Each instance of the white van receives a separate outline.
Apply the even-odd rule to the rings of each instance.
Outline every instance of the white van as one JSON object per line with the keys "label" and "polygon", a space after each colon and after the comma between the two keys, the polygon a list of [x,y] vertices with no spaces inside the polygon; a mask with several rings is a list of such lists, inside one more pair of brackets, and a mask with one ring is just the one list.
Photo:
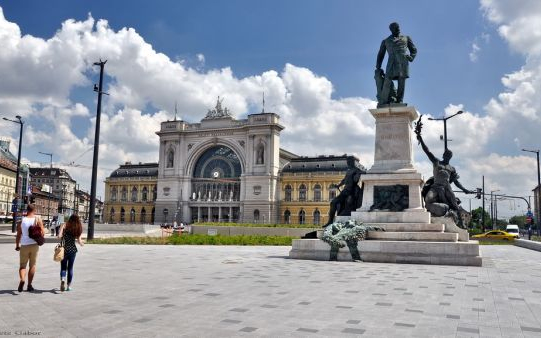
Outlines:
{"label": "white van", "polygon": [[508,224],[506,227],[506,232],[508,232],[510,234],[515,236],[515,238],[520,238],[519,229],[518,225],[512,224]]}

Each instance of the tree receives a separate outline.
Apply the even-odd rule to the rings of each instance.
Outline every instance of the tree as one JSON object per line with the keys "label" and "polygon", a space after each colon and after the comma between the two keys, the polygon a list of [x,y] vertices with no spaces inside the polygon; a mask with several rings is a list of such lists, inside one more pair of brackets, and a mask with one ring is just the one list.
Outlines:
{"label": "tree", "polygon": [[527,228],[526,221],[526,216],[520,215],[522,216],[514,216],[509,219],[509,223],[511,224],[515,224],[519,226],[519,228]]}
{"label": "tree", "polygon": [[[479,208],[472,210],[471,215],[472,217],[469,226],[473,228],[482,228],[482,212],[483,210],[480,206]],[[485,209],[484,215],[485,213],[485,228],[492,228],[492,224],[488,213]]]}

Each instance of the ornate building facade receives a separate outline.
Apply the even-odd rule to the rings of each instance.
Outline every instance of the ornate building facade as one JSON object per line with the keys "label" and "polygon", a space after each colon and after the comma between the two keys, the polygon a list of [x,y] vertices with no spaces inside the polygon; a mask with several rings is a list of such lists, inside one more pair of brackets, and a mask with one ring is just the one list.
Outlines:
{"label": "ornate building facade", "polygon": [[[291,159],[281,170],[280,180],[281,192],[279,217],[280,223],[289,224],[309,224],[322,225],[327,223],[330,206],[330,201],[339,194],[339,191],[334,185],[338,184],[344,177],[348,169],[347,162],[348,155],[336,156],[300,157]],[[356,166],[364,170],[358,159],[354,158]]]}
{"label": "ornate building facade", "polygon": [[185,222],[210,221],[223,222],[277,222],[279,195],[280,145],[280,133],[283,128],[279,123],[279,116],[273,113],[249,114],[247,119],[239,120],[233,119],[227,108],[223,108],[219,99],[214,110],[210,110],[200,123],[189,123],[179,120],[163,122],[158,133],[160,140],[159,154],[158,191],[156,203],[156,223],[171,222],[173,218]]}
{"label": "ornate building facade", "polygon": [[105,181],[105,199],[103,215],[103,222],[108,223],[136,223],[151,224],[155,223],[155,203],[157,192],[158,163],[145,163],[133,164],[127,162],[113,172]]}

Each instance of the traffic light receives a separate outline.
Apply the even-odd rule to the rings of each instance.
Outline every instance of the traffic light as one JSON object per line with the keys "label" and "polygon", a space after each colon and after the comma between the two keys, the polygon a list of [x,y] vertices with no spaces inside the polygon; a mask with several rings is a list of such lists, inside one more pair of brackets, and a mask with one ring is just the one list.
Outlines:
{"label": "traffic light", "polygon": [[35,203],[35,198],[32,194],[32,196],[30,196],[30,203],[33,204]]}
{"label": "traffic light", "polygon": [[476,197],[477,199],[481,199],[482,197],[482,189],[480,188],[476,188]]}
{"label": "traffic light", "polygon": [[23,197],[23,204],[26,204],[24,205],[28,204],[28,196],[26,195],[24,196]]}

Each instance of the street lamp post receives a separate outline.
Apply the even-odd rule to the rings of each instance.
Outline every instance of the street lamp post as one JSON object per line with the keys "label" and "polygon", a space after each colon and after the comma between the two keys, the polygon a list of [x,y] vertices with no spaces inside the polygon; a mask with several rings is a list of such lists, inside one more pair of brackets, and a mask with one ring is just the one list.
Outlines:
{"label": "street lamp post", "polygon": [[[52,190],[52,184],[48,192],[49,193],[48,198],[47,217],[47,222],[48,220],[49,227],[51,227],[50,214],[50,206]],[[53,154],[51,153],[40,152],[39,153],[50,157],[50,170],[49,174],[52,178],[52,158]]]}
{"label": "street lamp post", "polygon": [[[497,218],[495,221],[495,197],[493,193],[496,192],[500,191],[498,188],[497,190],[493,190],[490,192],[491,198],[491,218],[492,228],[494,231],[495,227],[495,223],[497,223]],[[494,196],[494,201],[493,199]]]}
{"label": "street lamp post", "polygon": [[444,123],[444,146],[445,150],[448,150],[447,142],[448,144],[447,135],[447,127],[446,129],[447,120],[455,116],[463,113],[463,111],[461,110],[456,113],[450,116],[442,118],[428,118],[428,120],[439,121],[443,121]]}
{"label": "street lamp post", "polygon": [[100,73],[99,86],[94,85],[94,89],[98,94],[97,110],[96,117],[95,136],[94,141],[93,162],[92,173],[91,186],[90,209],[88,224],[87,239],[92,241],[94,234],[95,203],[96,197],[97,172],[99,145],[100,122],[101,116],[101,110],[102,94],[109,95],[103,92],[103,81],[104,67],[107,60],[103,61],[100,58],[100,61],[93,64],[100,67]]}
{"label": "street lamp post", "polygon": [[[540,159],[540,150],[534,150],[522,149],[522,151],[536,153],[537,159],[537,179],[538,183],[537,187],[538,191],[538,198],[539,200],[539,195],[541,195],[541,180]],[[541,222],[540,218],[541,212],[537,209],[537,228],[538,236],[541,236]],[[538,209],[541,207],[537,202]]]}
{"label": "street lamp post", "polygon": [[18,149],[17,167],[15,187],[15,203],[16,205],[12,225],[12,232],[15,233],[16,231],[16,216],[19,208],[19,204],[20,196],[18,193],[19,189],[20,164],[22,143],[23,127],[24,123],[20,115],[15,116],[17,120],[14,120],[3,117],[4,120],[19,124],[20,126],[19,144]]}

